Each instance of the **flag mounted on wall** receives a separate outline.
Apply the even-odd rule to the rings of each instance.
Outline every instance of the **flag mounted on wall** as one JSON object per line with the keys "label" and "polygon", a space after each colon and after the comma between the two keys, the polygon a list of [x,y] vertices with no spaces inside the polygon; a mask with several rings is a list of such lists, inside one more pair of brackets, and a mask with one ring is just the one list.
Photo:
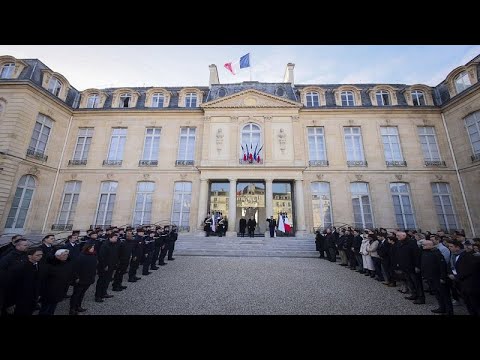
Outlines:
{"label": "flag mounted on wall", "polygon": [[234,75],[236,75],[236,71],[238,71],[238,69],[242,69],[250,67],[250,53],[247,53],[247,54],[243,56],[237,61],[232,61],[224,64],[224,67]]}

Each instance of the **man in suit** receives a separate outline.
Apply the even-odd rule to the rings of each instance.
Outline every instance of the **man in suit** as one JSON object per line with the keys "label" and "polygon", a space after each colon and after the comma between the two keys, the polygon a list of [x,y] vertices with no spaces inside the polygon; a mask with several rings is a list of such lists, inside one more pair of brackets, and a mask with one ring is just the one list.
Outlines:
{"label": "man in suit", "polygon": [[250,237],[254,237],[254,233],[256,225],[256,221],[252,216],[248,221],[247,223],[248,231]]}
{"label": "man in suit", "polygon": [[275,235],[275,231],[276,225],[277,227],[276,220],[272,217],[274,216],[270,216],[270,218],[265,220],[269,223],[270,238],[271,237],[273,238]]}
{"label": "man in suit", "polygon": [[247,221],[243,215],[242,217],[239,221],[239,230],[241,237],[244,237],[246,228],[247,226]]}

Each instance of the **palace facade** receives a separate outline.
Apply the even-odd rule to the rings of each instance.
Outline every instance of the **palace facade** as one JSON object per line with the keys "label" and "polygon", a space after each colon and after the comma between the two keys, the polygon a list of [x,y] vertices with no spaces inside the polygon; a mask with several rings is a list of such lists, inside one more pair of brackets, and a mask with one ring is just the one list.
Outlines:
{"label": "palace facade", "polygon": [[228,235],[235,237],[240,217],[254,217],[258,223],[257,234],[267,231],[266,217],[286,213],[295,235],[302,236],[319,228],[348,225],[359,227],[413,228],[432,231],[464,229],[468,237],[480,234],[480,56],[455,69],[435,88],[420,84],[297,84],[294,80],[294,64],[287,64],[284,81],[280,83],[245,82],[221,85],[215,65],[210,65],[209,86],[118,88],[76,90],[65,77],[36,59],[19,59],[0,55],[0,232],[25,234],[54,232],[98,226],[176,223],[183,231],[201,234],[207,212],[220,212],[228,218]]}

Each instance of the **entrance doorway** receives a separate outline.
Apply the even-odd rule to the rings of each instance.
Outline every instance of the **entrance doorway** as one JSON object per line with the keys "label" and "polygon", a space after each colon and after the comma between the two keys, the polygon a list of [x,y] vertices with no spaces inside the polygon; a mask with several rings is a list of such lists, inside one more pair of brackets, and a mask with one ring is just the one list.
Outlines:
{"label": "entrance doorway", "polygon": [[[236,210],[237,224],[235,224],[235,230],[239,232],[239,223],[242,218],[247,220],[254,219],[256,223],[254,234],[263,235],[266,230],[265,188],[265,183],[261,181],[243,181],[237,183],[237,193],[236,195],[237,199]],[[248,228],[245,233],[248,234]]]}

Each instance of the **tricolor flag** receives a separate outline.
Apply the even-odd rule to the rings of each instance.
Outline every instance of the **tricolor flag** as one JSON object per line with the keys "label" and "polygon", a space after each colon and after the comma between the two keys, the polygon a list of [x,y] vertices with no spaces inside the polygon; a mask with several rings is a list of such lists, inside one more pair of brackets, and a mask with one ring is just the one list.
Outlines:
{"label": "tricolor flag", "polygon": [[229,62],[224,64],[224,67],[234,75],[236,75],[236,71],[237,71],[244,68],[250,67],[250,55],[248,52],[247,54],[243,56],[238,60],[233,62]]}
{"label": "tricolor flag", "polygon": [[284,218],[284,223],[285,231],[286,233],[290,233],[291,229],[291,225],[287,215],[285,215]]}
{"label": "tricolor flag", "polygon": [[285,232],[285,225],[283,219],[283,217],[280,213],[278,217],[277,227],[279,231],[284,232]]}

